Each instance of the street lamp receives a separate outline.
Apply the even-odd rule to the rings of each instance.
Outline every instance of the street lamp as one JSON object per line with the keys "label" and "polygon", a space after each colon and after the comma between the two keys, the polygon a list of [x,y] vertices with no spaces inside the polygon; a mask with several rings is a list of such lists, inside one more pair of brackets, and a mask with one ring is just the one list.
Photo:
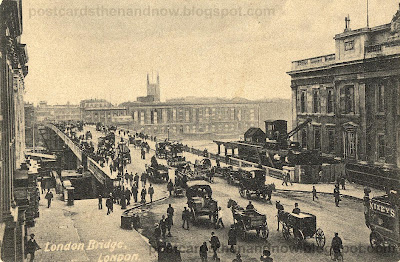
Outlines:
{"label": "street lamp", "polygon": [[169,134],[170,128],[168,124],[167,129],[167,141],[169,141]]}

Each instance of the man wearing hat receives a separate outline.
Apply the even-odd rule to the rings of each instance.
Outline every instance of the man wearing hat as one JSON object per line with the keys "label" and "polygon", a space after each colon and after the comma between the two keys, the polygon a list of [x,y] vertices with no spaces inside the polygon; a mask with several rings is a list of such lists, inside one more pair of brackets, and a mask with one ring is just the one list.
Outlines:
{"label": "man wearing hat", "polygon": [[266,249],[263,251],[263,255],[260,257],[260,261],[263,262],[273,262],[273,259],[270,257],[271,253],[268,249]]}
{"label": "man wearing hat", "polygon": [[34,261],[35,256],[35,252],[40,249],[41,249],[34,238],[35,236],[34,234],[30,234],[30,239],[27,241],[26,246],[26,254],[30,254],[30,260],[31,262]]}

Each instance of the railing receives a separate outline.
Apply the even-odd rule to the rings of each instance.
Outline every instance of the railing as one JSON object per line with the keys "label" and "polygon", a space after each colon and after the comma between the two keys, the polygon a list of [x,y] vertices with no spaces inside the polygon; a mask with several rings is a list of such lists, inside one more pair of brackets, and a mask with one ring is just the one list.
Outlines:
{"label": "railing", "polygon": [[296,61],[292,62],[292,70],[296,70],[314,67],[317,67],[334,63],[335,59],[336,59],[335,54],[328,54],[330,55],[321,56],[307,59],[301,60]]}
{"label": "railing", "polygon": [[380,44],[381,45],[377,45],[369,46],[365,47],[365,52],[367,53],[378,52],[382,51],[382,45]]}
{"label": "railing", "polygon": [[97,162],[90,158],[88,158],[87,161],[87,167],[89,171],[93,174],[98,181],[104,185],[105,185],[109,182],[106,180],[110,180],[110,177],[105,173]]}
{"label": "railing", "polygon": [[[88,157],[87,160],[87,167],[88,169],[100,183],[107,187],[112,179],[108,175],[107,173],[103,171],[99,164],[94,160],[93,159]],[[81,162],[83,158],[83,151],[64,133],[55,126],[53,125],[46,125],[55,132],[65,143],[73,152],[77,157]]]}
{"label": "railing", "polygon": [[82,155],[83,153],[79,146],[74,143],[68,136],[53,125],[46,125],[55,132],[64,142],[71,150],[77,157],[81,162],[82,160]]}
{"label": "railing", "polygon": [[[229,165],[240,167],[258,167],[259,165],[260,164],[256,163],[237,158],[231,157],[228,158],[222,157],[217,154],[211,153],[207,153],[207,157],[211,159],[220,159],[220,161],[225,163]],[[267,166],[262,166],[266,171],[266,175],[269,176],[279,179],[283,179],[284,175],[286,175],[285,171]],[[195,155],[203,156],[204,151],[193,148],[187,147],[183,149],[190,153],[197,154]]]}

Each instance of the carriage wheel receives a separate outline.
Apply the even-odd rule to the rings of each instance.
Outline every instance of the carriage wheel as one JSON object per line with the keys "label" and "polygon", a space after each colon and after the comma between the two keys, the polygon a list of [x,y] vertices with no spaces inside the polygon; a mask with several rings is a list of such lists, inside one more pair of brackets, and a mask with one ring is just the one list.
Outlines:
{"label": "carriage wheel", "polygon": [[293,231],[294,237],[295,242],[297,246],[301,247],[305,238],[304,237],[304,233],[303,235],[302,231],[297,229]]}
{"label": "carriage wheel", "polygon": [[316,242],[318,247],[323,248],[325,244],[326,240],[323,230],[320,228],[318,228],[315,234],[315,236]]}
{"label": "carriage wheel", "polygon": [[373,250],[377,250],[381,245],[382,247],[383,241],[383,240],[381,236],[381,235],[376,232],[372,231],[370,234],[370,244]]}
{"label": "carriage wheel", "polygon": [[284,223],[282,228],[283,238],[284,236],[285,240],[289,240],[291,233],[290,235],[290,230],[288,226]]}

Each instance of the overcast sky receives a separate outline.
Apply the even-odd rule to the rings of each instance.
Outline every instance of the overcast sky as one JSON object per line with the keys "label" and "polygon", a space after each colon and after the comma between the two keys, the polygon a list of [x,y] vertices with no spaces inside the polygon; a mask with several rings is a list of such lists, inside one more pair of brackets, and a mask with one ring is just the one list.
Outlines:
{"label": "overcast sky", "polygon": [[[27,43],[29,59],[29,73],[26,79],[26,93],[25,100],[36,103],[44,99],[51,104],[75,103],[88,98],[104,98],[116,104],[126,101],[133,101],[146,93],[146,72],[159,72],[162,100],[185,96],[197,96],[242,97],[250,99],[267,98],[290,98],[290,77],[285,73],[290,69],[291,61],[327,54],[334,53],[334,35],[343,31],[345,25],[344,18],[349,13],[351,20],[351,29],[366,27],[366,0],[257,0],[249,1],[227,0],[171,0],[149,1],[119,0],[37,0],[31,1],[23,0],[23,30],[22,42]],[[370,27],[389,23],[398,8],[398,0],[370,0]],[[148,16],[148,9],[156,9],[160,15]],[[189,16],[189,9],[197,14]],[[211,17],[208,9],[214,9]],[[256,11],[260,16],[250,15]],[[140,16],[137,9],[143,11]]]}

